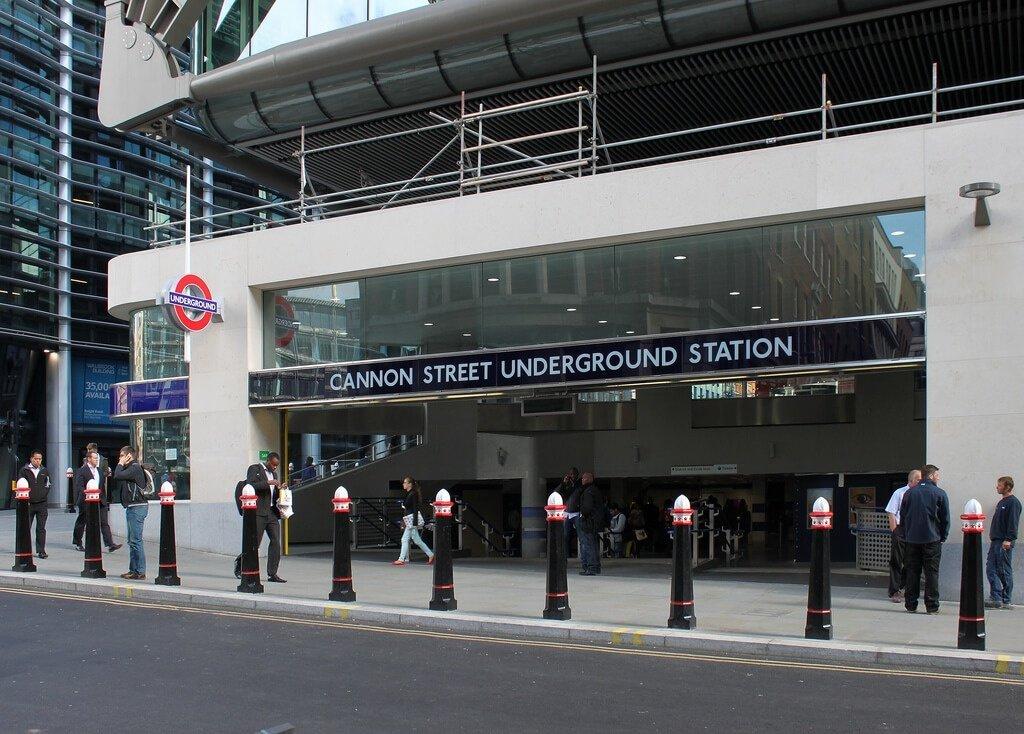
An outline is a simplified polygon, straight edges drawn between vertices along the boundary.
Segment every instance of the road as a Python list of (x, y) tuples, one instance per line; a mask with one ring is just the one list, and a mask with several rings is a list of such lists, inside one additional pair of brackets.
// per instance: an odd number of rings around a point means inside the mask
[(704, 657), (690, 654), (484, 637), (356, 625), (337, 620), (307, 620), (0, 588), (0, 728), (4, 732), (217, 732), (247, 734), (288, 722), (297, 733), (432, 731), (475, 732), (563, 731), (611, 732), (684, 731), (742, 732), (869, 731), (941, 732), (967, 721), (973, 731), (1005, 731), (1024, 706), (1024, 678), (1012, 679)]

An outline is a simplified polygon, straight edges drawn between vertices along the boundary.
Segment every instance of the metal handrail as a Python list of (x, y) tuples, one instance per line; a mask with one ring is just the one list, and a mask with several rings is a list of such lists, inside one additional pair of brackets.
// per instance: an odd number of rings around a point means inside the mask
[[(317, 461), (309, 466), (302, 467), (293, 472), (293, 476), (298, 475), (299, 480), (296, 484), (296, 489), (302, 489), (304, 485), (320, 481), (392, 456), (423, 444), (423, 435), (414, 435), (411, 439), (400, 441), (394, 446), (392, 440), (403, 434), (394, 434), (377, 440), (330, 458)], [(312, 467), (314, 471), (311, 477), (303, 478), (303, 473)], [(376, 446), (383, 446), (385, 451), (378, 453)], [(369, 452), (370, 458), (366, 457)]]
[[(826, 75), (821, 78), (821, 106), (781, 112), (618, 141), (605, 141), (593, 116), (588, 126), (584, 123), (581, 109), (577, 127), (528, 134), (506, 140), (484, 140), (478, 128), (483, 120), (557, 105), (590, 103), (595, 116), (598, 96), (596, 71), (590, 88), (540, 99), (470, 112), (463, 109), (455, 119), (377, 136), (299, 151), (304, 166), (306, 156), (442, 129), (453, 129), (459, 142), (459, 169), (427, 174), (427, 165), (411, 178), (318, 195), (303, 196), (288, 201), (224, 211), (193, 218), (192, 222), (205, 223), (214, 231), (195, 236), (199, 239), (332, 217), (482, 191), (488, 184), (523, 183), (537, 176), (555, 172), (574, 177), (583, 176), (585, 167), (593, 174), (690, 157), (704, 156), (756, 146), (769, 146), (812, 138), (833, 136), (881, 126), (938, 121), (946, 117), (997, 110), (1024, 104), (1024, 98), (942, 110), (938, 108), (939, 95), (1024, 81), (1024, 74), (944, 87), (938, 86), (938, 68), (933, 64), (931, 87), (924, 90), (839, 103), (829, 101)], [(815, 129), (776, 136), (760, 136), (733, 143), (638, 158), (624, 157), (620, 149), (708, 132), (771, 123), (818, 114), (822, 117)], [(930, 111), (837, 125), (835, 113), (869, 106), (930, 98)], [(576, 148), (529, 157), (513, 147), (517, 143), (575, 133), (578, 137)], [(483, 164), (478, 154), (493, 148), (502, 148), (523, 158)], [(183, 229), (183, 219), (146, 226), (144, 231), (176, 235)], [(238, 215), (251, 217), (252, 223), (228, 227), (215, 221)], [(257, 215), (270, 210), (293, 215), (271, 220)], [(482, 138), (473, 145), (467, 145), (465, 132)], [(154, 246), (182, 241), (180, 236), (172, 236)], [(547, 164), (543, 161), (574, 155), (574, 159)], [(608, 152), (619, 149), (618, 160), (612, 162)], [(607, 163), (598, 163), (601, 153)], [(476, 164), (466, 164), (474, 156)]]

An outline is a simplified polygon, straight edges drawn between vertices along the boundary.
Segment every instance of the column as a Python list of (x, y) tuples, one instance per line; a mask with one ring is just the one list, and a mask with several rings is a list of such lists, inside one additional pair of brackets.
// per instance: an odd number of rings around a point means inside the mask
[(522, 529), (522, 558), (540, 558), (546, 553), (547, 516), (544, 508), (547, 498), (544, 478), (539, 471), (536, 447), (536, 439), (531, 438), (525, 448), (522, 462), (521, 497)]

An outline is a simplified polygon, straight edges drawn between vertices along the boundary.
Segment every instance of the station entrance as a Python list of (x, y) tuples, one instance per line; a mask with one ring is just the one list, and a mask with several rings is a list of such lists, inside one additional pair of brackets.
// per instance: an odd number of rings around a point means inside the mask
[(540, 557), (544, 542), (543, 505), (572, 467), (593, 473), (606, 499), (627, 517), (624, 553), (638, 559), (669, 556), (671, 523), (667, 510), (678, 494), (685, 494), (697, 509), (698, 556), (702, 562), (726, 565), (765, 565), (806, 561), (809, 551), (808, 507), (820, 495), (829, 500), (836, 515), (832, 557), (838, 563), (855, 561), (858, 514), (883, 508), (908, 471), (924, 462), (924, 376), (916, 369), (863, 369), (840, 372), (822, 370), (754, 378), (597, 385), (570, 392), (441, 396), (355, 404), (291, 408), (281, 414), (282, 436), (297, 513), (290, 523), (290, 543), (325, 543), (330, 539), (330, 515), (321, 511), (338, 485), (355, 497), (356, 548), (389, 549), (398, 542), (402, 477), (412, 476), (422, 485), (425, 501), (443, 486), (460, 502), (453, 546), (474, 557)]

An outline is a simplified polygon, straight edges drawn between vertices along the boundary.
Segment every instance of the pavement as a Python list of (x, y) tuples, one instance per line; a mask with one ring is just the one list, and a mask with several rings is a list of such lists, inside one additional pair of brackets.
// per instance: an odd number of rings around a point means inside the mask
[[(0, 573), (0, 585), (71, 591), (79, 594), (117, 596), (185, 605), (246, 609), (367, 622), (528, 636), (559, 637), (615, 644), (846, 662), (854, 661), (1024, 675), (1024, 609), (987, 613), (987, 652), (956, 651), (958, 611), (956, 602), (945, 602), (939, 615), (910, 614), (888, 600), (880, 576), (835, 572), (844, 585), (833, 585), (832, 599), (835, 639), (829, 642), (803, 640), (806, 611), (805, 571), (772, 569), (769, 579), (783, 575), (795, 583), (743, 581), (757, 572), (743, 571), (697, 575), (694, 584), (698, 630), (668, 630), (669, 563), (625, 560), (607, 561), (601, 577), (579, 577), (571, 564), (568, 577), (572, 622), (542, 621), (545, 586), (544, 562), (457, 558), (454, 575), (458, 612), (429, 612), (426, 608), (431, 595), (432, 569), (421, 561), (395, 568), (381, 554), (352, 561), (356, 604), (327, 603), (331, 574), (330, 556), (315, 549), (283, 558), (280, 572), (290, 583), (266, 585), (265, 595), (240, 595), (231, 571), (233, 557), (181, 549), (177, 558), (182, 587), (154, 586), (158, 548), (147, 543), (150, 580), (132, 583), (116, 577), (127, 568), (127, 547), (103, 557), (109, 579), (98, 581), (79, 578), (84, 556), (70, 547), (70, 531), (75, 515), (52, 511), (49, 524), (48, 560), (36, 559), (38, 574)], [(0, 549), (9, 549), (13, 563), (14, 513), (0, 513)]]
[(862, 666), (835, 668), (814, 664), (758, 662), (740, 658), (703, 658), (684, 653), (561, 642), (492, 638), (412, 629), (352, 626), (336, 620), (313, 620), (208, 609), (184, 611), (120, 599), (74, 598), (57, 593), (0, 588), (0, 625), (2, 732), (88, 734), (127, 730), (153, 733), (202, 732), (249, 734), (288, 723), (297, 734), (325, 732), (522, 732), (526, 731), (647, 732), (709, 731), (742, 734), (770, 731), (805, 732), (895, 731), (934, 734), (967, 722), (977, 731), (1011, 731), (1024, 689), (1024, 679), (886, 670)]

